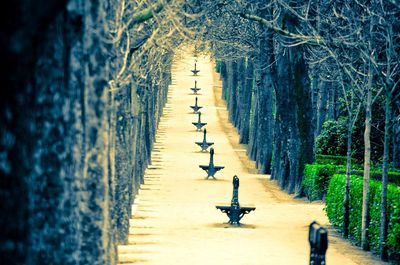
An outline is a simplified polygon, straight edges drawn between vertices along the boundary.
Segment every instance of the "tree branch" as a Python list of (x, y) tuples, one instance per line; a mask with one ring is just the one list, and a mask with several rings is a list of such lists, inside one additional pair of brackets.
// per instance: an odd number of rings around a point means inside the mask
[[(279, 34), (290, 38), (303, 40), (302, 41), (302, 43), (307, 44), (319, 46), (327, 46), (328, 42), (323, 38), (320, 36), (309, 36), (292, 33), (288, 31), (274, 25), (269, 21), (265, 19), (258, 16), (244, 13), (239, 13), (239, 14), (242, 18), (255, 21), (270, 29)], [(333, 41), (328, 44), (330, 44), (335, 46), (339, 46), (337, 41)]]
[[(154, 17), (154, 14), (156, 14), (160, 12), (164, 9), (165, 5), (164, 1), (158, 1), (158, 2), (154, 7), (150, 7), (138, 12), (134, 14), (133, 14), (132, 18), (130, 22), (133, 24), (138, 24), (146, 21)], [(170, 2), (171, 1), (166, 1), (166, 3)]]

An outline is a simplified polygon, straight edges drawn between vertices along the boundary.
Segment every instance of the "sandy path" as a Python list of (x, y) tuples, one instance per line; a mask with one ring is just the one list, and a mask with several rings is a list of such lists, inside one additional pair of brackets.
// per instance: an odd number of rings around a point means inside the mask
[[(217, 81), (213, 79), (213, 68), (208, 58), (199, 58), (198, 67), (201, 71), (198, 77), (191, 76), (194, 59), (188, 55), (185, 59), (175, 63), (173, 67), (173, 80), (169, 93), (169, 99), (159, 126), (157, 138), (152, 156), (153, 164), (146, 170), (145, 181), (133, 206), (134, 213), (131, 221), (129, 245), (119, 246), (119, 264), (157, 264), (161, 265), (178, 264), (202, 265), (207, 264), (308, 264), (309, 250), (307, 239), (308, 224), (314, 220), (327, 225), (322, 204), (303, 202), (292, 198), (278, 189), (265, 175), (250, 174), (248, 168), (251, 163), (244, 163), (245, 157), (242, 146), (234, 144), (235, 132), (231, 125), (226, 122), (227, 113), (219, 98), (220, 89)], [(215, 141), (215, 164), (227, 167), (216, 174), (217, 180), (205, 180), (206, 173), (199, 168), (198, 164), (208, 164), (209, 154), (199, 152), (199, 148), (193, 141), (202, 141), (202, 132), (196, 132), (191, 122), (197, 121), (197, 115), (192, 114), (189, 106), (194, 104), (194, 97), (189, 88), (193, 86), (195, 78), (200, 86), (199, 104), (203, 106), (202, 122), (207, 122), (208, 140)], [(327, 265), (338, 264), (342, 265), (359, 264), (384, 264), (333, 235), (330, 240), (327, 258)], [(237, 228), (226, 226), (227, 216), (215, 209), (216, 203), (230, 203), (232, 188), (232, 178), (236, 173), (240, 178), (239, 201), (243, 204), (254, 204), (258, 209), (242, 219), (243, 227)]]

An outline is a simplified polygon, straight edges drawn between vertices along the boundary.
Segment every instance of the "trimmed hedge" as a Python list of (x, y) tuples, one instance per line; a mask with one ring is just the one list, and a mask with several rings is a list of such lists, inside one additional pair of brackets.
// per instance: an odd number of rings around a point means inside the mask
[[(391, 183), (396, 184), (394, 185), (400, 186), (400, 172), (395, 171), (391, 171), (389, 172), (388, 173), (388, 182)], [(370, 175), (371, 179), (379, 181), (381, 181), (382, 177), (382, 169), (371, 169), (370, 171)], [(363, 170), (352, 170), (351, 175), (363, 176)], [(345, 174), (346, 170), (345, 167), (339, 167), (338, 170), (337, 174)]]
[[(388, 238), (386, 243), (390, 259), (394, 261), (400, 261), (400, 187), (389, 183), (388, 188)], [(331, 179), (327, 193), (325, 210), (332, 225), (343, 230), (343, 204), (345, 180), (346, 175), (340, 174), (336, 174)], [(363, 181), (361, 177), (356, 176), (351, 176), (350, 201), (350, 213), (349, 236), (356, 244), (360, 245), (361, 225), (362, 197)], [(376, 253), (379, 251), (380, 208), (381, 192), (381, 181), (370, 180), (370, 201), (369, 214), (370, 218), (369, 233), (369, 245), (372, 251)]]
[[(330, 165), (310, 164), (306, 164), (304, 170), (303, 191), (305, 195), (310, 201), (317, 200), (324, 200), (330, 180), (334, 174), (345, 174), (346, 170), (345, 166), (340, 165)], [(389, 183), (392, 183), (400, 187), (400, 172), (393, 171), (388, 173), (388, 177)], [(382, 175), (382, 171), (378, 169), (371, 169), (371, 179), (381, 181)], [(357, 170), (352, 170), (352, 175), (363, 176), (363, 171)]]
[(330, 181), (328, 189), (325, 204), (326, 202), (325, 210), (329, 220), (332, 225), (342, 230), (343, 228), (343, 219), (344, 221), (343, 206), (344, 194), (345, 178), (339, 176), (341, 175), (335, 175)]
[[(346, 165), (347, 159), (347, 157), (345, 156), (324, 155), (317, 154), (316, 157), (316, 161), (315, 159), (316, 164), (322, 164), (339, 165)], [(357, 161), (354, 159), (352, 159), (352, 162), (353, 166), (355, 165)]]
[(331, 178), (338, 170), (337, 166), (333, 165), (306, 164), (304, 172), (303, 189), (305, 196), (311, 201), (316, 200), (320, 200), (325, 198), (329, 182)]

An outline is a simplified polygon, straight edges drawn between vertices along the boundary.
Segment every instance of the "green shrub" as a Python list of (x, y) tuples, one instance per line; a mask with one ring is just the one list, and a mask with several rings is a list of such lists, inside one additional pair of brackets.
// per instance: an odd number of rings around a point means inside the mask
[(347, 133), (347, 118), (342, 117), (337, 120), (329, 120), (325, 121), (322, 127), (322, 130), (316, 139), (316, 151), (318, 154), (333, 155), (346, 155)]
[(325, 198), (329, 182), (331, 178), (337, 171), (337, 166), (331, 165), (305, 164), (303, 186), (303, 190), (306, 196), (310, 201), (317, 200)]
[(389, 256), (393, 260), (397, 260), (400, 264), (400, 187), (392, 185), (388, 185), (388, 237), (386, 242)]
[[(350, 180), (350, 204), (349, 227), (349, 236), (358, 246), (360, 243), (361, 234), (362, 206), (363, 181), (361, 177), (359, 177), (352, 176)], [(346, 176), (344, 175), (339, 175), (345, 180)], [(344, 191), (344, 186), (342, 188)], [(342, 203), (343, 206), (343, 200)]]
[(343, 219), (344, 221), (343, 205), (344, 193), (345, 179), (339, 175), (334, 175), (330, 181), (327, 193), (325, 210), (327, 214), (329, 220), (331, 224), (340, 229), (343, 229)]
[[(340, 156), (346, 156), (347, 152), (347, 132), (348, 126), (346, 117), (341, 116), (336, 120), (326, 120), (323, 124), (322, 129), (316, 139), (316, 144), (315, 146), (317, 154), (325, 155)], [(364, 149), (363, 138), (362, 138), (364, 126), (360, 119), (355, 124), (353, 128), (352, 139), (352, 157), (361, 160), (363, 159)], [(378, 153), (382, 155), (382, 152)]]
[[(382, 189), (381, 182), (375, 181), (371, 181), (371, 190), (376, 191), (371, 196), (372, 205), (370, 209), (370, 223), (369, 232), (370, 244), (371, 250), (375, 253), (379, 252), (380, 223), (381, 219), (381, 193)], [(400, 218), (399, 206), (400, 208), (400, 192), (396, 193), (396, 189), (399, 190), (399, 188), (393, 185), (388, 185), (388, 196), (387, 200), (392, 203), (388, 203), (388, 213), (393, 213), (387, 215), (387, 219), (389, 226), (392, 230), (397, 230), (397, 232), (389, 232), (389, 234), (392, 234), (392, 239), (397, 238), (397, 253), (400, 253), (400, 228), (399, 219), (391, 218), (392, 217)], [(391, 244), (389, 243), (391, 249), (396, 248), (395, 242), (391, 242)], [(393, 236), (397, 234), (397, 237)]]
[[(316, 164), (322, 164), (341, 165), (346, 165), (347, 159), (347, 157), (345, 156), (329, 155), (325, 155), (317, 154), (316, 157)], [(354, 167), (355, 162), (356, 164), (356, 159), (352, 159), (352, 167)]]
[[(394, 184), (398, 186), (400, 186), (400, 172), (395, 171), (392, 171), (388, 172), (388, 182)], [(379, 181), (381, 181), (382, 177), (382, 169), (378, 168), (375, 168), (370, 170), (370, 175), (371, 179)], [(353, 170), (351, 171), (351, 175), (363, 176), (363, 171), (362, 169), (360, 170)], [(338, 169), (337, 173), (340, 174), (345, 174), (346, 172), (346, 167), (344, 166), (340, 167), (340, 166), (336, 169)]]
[(375, 188), (379, 191), (373, 195), (375, 195), (375, 196), (371, 196), (370, 199), (372, 202), (372, 206), (370, 209), (370, 224), (369, 231), (370, 247), (372, 252), (377, 253), (379, 252), (379, 248), (380, 226), (380, 222), (381, 216), (380, 209), (381, 197), (376, 195), (380, 194), (381, 194), (381, 186), (379, 185)]
[[(389, 183), (388, 188), (388, 207), (387, 212), (388, 228), (387, 249), (392, 260), (398, 260), (400, 256), (400, 187)], [(332, 177), (329, 185), (326, 200), (326, 205), (325, 210), (332, 225), (343, 230), (343, 204), (345, 180), (345, 175), (341, 174), (337, 174)], [(361, 226), (362, 198), (363, 181), (361, 177), (357, 176), (351, 176), (350, 189), (350, 212), (349, 235), (356, 244), (360, 244)], [(379, 251), (379, 241), (380, 219), (381, 181), (370, 180), (370, 197), (369, 214), (370, 218), (369, 231), (369, 245), (371, 249), (375, 253)]]

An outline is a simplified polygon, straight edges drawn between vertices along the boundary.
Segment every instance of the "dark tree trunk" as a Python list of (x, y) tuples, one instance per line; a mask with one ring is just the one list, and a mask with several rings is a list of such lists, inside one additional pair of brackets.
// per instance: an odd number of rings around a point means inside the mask
[[(311, 96), (313, 115), (313, 123), (317, 125), (318, 118), (318, 106), (320, 95), (320, 90), (319, 85), (321, 81), (319, 76), (320, 74), (321, 68), (317, 65), (315, 65), (310, 68), (310, 75), (312, 76), (311, 89)], [(318, 134), (316, 128), (315, 132), (315, 138)], [(315, 127), (317, 128), (318, 126)]]
[(274, 124), (273, 109), (273, 90), (276, 85), (276, 69), (274, 63), (275, 59), (273, 51), (273, 34), (266, 30), (265, 31), (264, 36), (261, 37), (259, 43), (260, 54), (259, 55), (260, 61), (259, 65), (260, 67), (257, 71), (257, 80), (256, 84), (257, 96), (257, 101), (258, 123), (253, 125), (257, 127), (257, 142), (256, 163), (259, 173), (271, 173), (272, 148), (273, 146), (273, 128)]
[[(0, 149), (0, 173), (2, 177), (0, 184), (0, 206), (3, 217), (0, 222), (2, 229), (0, 233), (0, 250), (1, 262), (7, 264), (113, 264), (117, 263), (116, 242), (125, 242), (132, 201), (142, 175), (135, 181), (134, 177), (139, 170), (135, 162), (140, 159), (140, 166), (146, 165), (149, 154), (144, 158), (139, 155), (145, 144), (139, 141), (144, 134), (145, 120), (140, 124), (136, 87), (134, 82), (110, 94), (110, 77), (115, 76), (116, 68), (122, 63), (110, 55), (117, 53), (115, 47), (104, 43), (107, 5), (104, 1), (70, 1), (67, 10), (65, 1), (55, 1), (48, 3), (38, 0), (16, 4), (6, 30), (0, 22), (1, 32), (5, 32), (12, 42), (0, 41), (0, 55), (7, 67), (2, 69), (1, 82), (9, 90), (0, 96)], [(163, 91), (164, 102), (160, 102), (155, 95), (149, 95), (145, 100), (152, 103), (150, 109), (149, 140), (153, 141), (156, 125), (154, 117), (156, 111), (165, 101), (168, 82), (163, 83)], [(29, 23), (26, 23), (26, 10), (30, 10)], [(15, 50), (15, 42), (23, 46)], [(145, 170), (141, 166), (140, 174)]]
[[(335, 87), (331, 84), (328, 89), (329, 89), (328, 94), (329, 92), (328, 99), (327, 113), (325, 119), (326, 120), (327, 119), (336, 120), (338, 116), (338, 112), (339, 105), (337, 104), (341, 101), (339, 101), (339, 96), (336, 87)], [(322, 126), (323, 122), (321, 125)]]
[(242, 118), (242, 116), (246, 114), (244, 113), (248, 110), (246, 105), (248, 100), (247, 101), (246, 94), (246, 88), (245, 83), (246, 81), (245, 58), (242, 58), (238, 59), (238, 66), (237, 73), (238, 77), (237, 96), (237, 107), (235, 117), (235, 126), (238, 130), (240, 135), (242, 125), (243, 127), (242, 123), (245, 122)]
[(244, 144), (248, 144), (249, 140), (250, 122), (251, 101), (253, 85), (254, 72), (253, 61), (251, 58), (248, 58), (246, 68), (245, 81), (243, 85), (243, 90), (241, 94), (242, 97), (241, 102), (242, 103), (240, 108), (241, 110), (241, 125), (239, 130), (240, 138), (240, 143)]
[(328, 109), (328, 101), (328, 91), (327, 82), (321, 81), (321, 79), (317, 85), (318, 87), (317, 112), (316, 119), (316, 128), (315, 133), (317, 137), (321, 132), (323, 124), (326, 120)]
[[(301, 194), (304, 164), (313, 162), (314, 131), (312, 122), (312, 108), (310, 90), (310, 83), (308, 77), (308, 69), (303, 57), (303, 48), (299, 46), (288, 48), (278, 45), (276, 52), (278, 81), (276, 88), (276, 101), (275, 152), (275, 157), (272, 172), (273, 178), (278, 180), (279, 185), (290, 193)], [(281, 23), (285, 25), (289, 30), (293, 30), (300, 25), (296, 19), (288, 14), (283, 12), (281, 15)]]
[(385, 245), (387, 238), (388, 226), (387, 217), (387, 196), (388, 182), (389, 160), (390, 138), (391, 117), (392, 113), (392, 105), (391, 107), (392, 100), (392, 96), (390, 84), (390, 80), (386, 80), (385, 97), (385, 118), (384, 141), (384, 150), (382, 168), (382, 182), (381, 205), (381, 211), (380, 234), (379, 247), (380, 251), (380, 255), (383, 260), (387, 259), (387, 249)]
[(227, 66), (227, 62), (225, 61), (221, 61), (220, 71), (222, 83), (222, 96), (221, 94), (222, 99), (226, 100), (227, 102), (227, 93), (228, 79)]
[[(397, 169), (400, 169), (400, 101), (399, 99), (395, 102), (394, 106), (396, 106), (395, 109), (394, 113), (393, 130), (392, 129), (393, 137), (392, 135), (393, 141), (393, 167)], [(400, 93), (398, 90), (397, 93)]]
[[(250, 126), (249, 137), (249, 141), (247, 149), (247, 153), (250, 159), (255, 160), (257, 152), (258, 146), (257, 147), (258, 131), (259, 116), (258, 107), (258, 89), (255, 89), (253, 92), (251, 108)], [(259, 60), (255, 60), (254, 67), (255, 69), (259, 68)], [(259, 86), (258, 85), (257, 82), (256, 73), (255, 75), (255, 87)]]
[(228, 82), (227, 93), (228, 98), (227, 102), (228, 104), (229, 118), (234, 125), (236, 121), (238, 93), (237, 95), (238, 77), (237, 69), (238, 65), (236, 60), (231, 60), (233, 61), (229, 61), (227, 69), (228, 75)]

